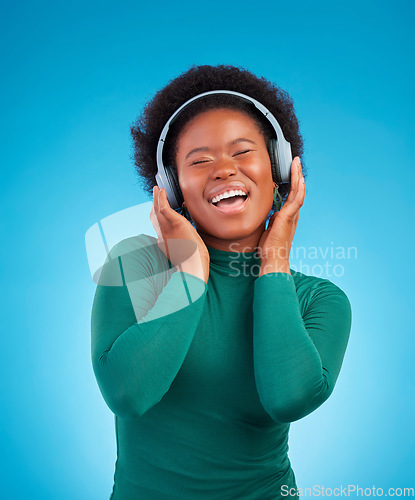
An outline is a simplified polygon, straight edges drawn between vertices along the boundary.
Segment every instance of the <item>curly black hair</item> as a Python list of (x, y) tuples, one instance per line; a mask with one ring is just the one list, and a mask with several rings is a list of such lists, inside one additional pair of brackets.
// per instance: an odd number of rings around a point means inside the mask
[[(291, 97), (286, 92), (264, 78), (260, 78), (243, 68), (227, 65), (209, 66), (211, 65), (194, 66), (171, 81), (163, 88), (157, 92), (152, 100), (148, 102), (141, 114), (130, 127), (133, 142), (134, 164), (145, 191), (151, 195), (153, 187), (156, 183), (155, 176), (157, 172), (156, 152), (158, 143), (163, 127), (171, 116), (180, 106), (193, 97), (202, 93), (214, 90), (230, 90), (247, 95), (261, 102), (276, 117), (286, 139), (291, 145), (292, 155), (302, 157), (303, 151), (303, 142)], [(164, 163), (176, 167), (175, 159), (179, 134), (190, 120), (200, 113), (208, 110), (225, 108), (234, 109), (248, 115), (255, 120), (267, 143), (269, 138), (275, 136), (275, 132), (267, 120), (248, 103), (232, 95), (218, 94), (196, 100), (185, 108), (170, 127), (164, 148)], [(287, 197), (291, 184), (283, 184), (278, 188), (284, 202)], [(303, 164), (303, 173), (306, 178), (306, 171)]]

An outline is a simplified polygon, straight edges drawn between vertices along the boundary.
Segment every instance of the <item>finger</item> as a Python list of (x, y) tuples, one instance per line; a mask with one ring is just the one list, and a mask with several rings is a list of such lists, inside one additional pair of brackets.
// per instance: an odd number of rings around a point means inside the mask
[(301, 172), (298, 181), (297, 191), (296, 196), (296, 202), (300, 204), (300, 206), (302, 206), (305, 198), (306, 187), (305, 186), (305, 180), (301, 170)]
[(172, 210), (169, 206), (167, 199), (165, 188), (161, 188), (157, 187), (155, 190), (155, 210), (159, 223), (163, 224), (166, 219), (166, 212), (169, 207), (171, 211)]
[(159, 190), (158, 186), (154, 186), (153, 189), (153, 207), (154, 213), (157, 219), (159, 216)]
[(150, 214), (150, 219), (153, 217), (157, 217), (157, 210), (158, 212), (157, 205), (157, 186), (154, 186), (153, 189), (153, 201), (152, 208)]
[(161, 229), (156, 216), (154, 215), (156, 214), (150, 214), (150, 219), (153, 226), (156, 232), (159, 241), (162, 241), (163, 239)]
[(290, 192), (285, 203), (285, 204), (289, 204), (290, 203), (295, 199), (298, 187), (298, 181), (300, 177), (299, 172), (301, 168), (301, 163), (299, 158), (298, 156), (293, 159), (291, 166), (291, 171)]
[(153, 205), (156, 216), (159, 210), (158, 205), (159, 207), (158, 202), (159, 190), (158, 186), (154, 186), (153, 189)]
[(300, 175), (301, 166), (301, 162), (299, 157), (297, 156), (293, 159), (291, 171), (291, 176), (292, 182), (293, 182), (295, 186), (297, 182)]
[(295, 215), (299, 210), (303, 204), (305, 195), (305, 190), (302, 183), (296, 193), (296, 197), (292, 201), (290, 204), (286, 205), (285, 215), (289, 217), (294, 217)]
[(158, 236), (160, 242), (164, 241), (163, 230), (162, 231), (163, 225), (163, 218), (161, 213), (160, 212), (160, 205), (159, 201), (160, 195), (160, 189), (157, 185), (153, 189), (154, 196), (153, 201), (155, 217), (155, 219), (157, 227), (155, 226)]
[(157, 221), (157, 218), (154, 207), (154, 201), (150, 212), (149, 217), (153, 224), (154, 226), (154, 221)]
[(167, 198), (167, 194), (165, 188), (161, 188), (163, 189), (160, 189), (159, 198), (159, 204), (160, 212), (164, 215), (166, 214), (171, 207), (170, 206)]
[[(167, 229), (167, 226), (170, 226), (169, 231), (169, 235), (173, 226), (173, 232), (180, 222), (181, 216), (171, 208), (167, 197), (167, 193), (165, 188), (161, 188), (159, 194), (159, 210), (160, 220), (163, 226)], [(178, 253), (183, 253), (182, 245), (183, 243), (180, 239), (176, 241), (174, 237), (171, 239), (167, 238), (163, 240), (163, 245), (162, 249), (165, 253), (168, 259), (171, 260), (172, 254), (177, 256)], [(180, 252), (177, 251), (180, 249)]]
[(305, 187), (304, 176), (303, 177), (301, 162), (299, 157), (296, 157), (296, 166), (293, 165), (293, 168), (297, 170), (297, 180), (296, 184), (291, 187), (294, 188), (290, 191), (290, 195), (287, 199), (288, 203), (294, 202), (301, 205), (304, 200), (305, 191)]
[(303, 204), (305, 192), (304, 188), (301, 185), (296, 191), (296, 195), (294, 199), (292, 199), (290, 203), (284, 205), (280, 212), (282, 214), (286, 217), (292, 221)]
[(298, 157), (297, 156), (298, 160), (298, 182), (304, 180), (303, 172), (300, 158)]
[(159, 222), (157, 215), (158, 209), (158, 196), (157, 192), (158, 188), (156, 185), (154, 188), (153, 186), (153, 204), (152, 208), (150, 212), (150, 219), (153, 226), (157, 234), (159, 241), (163, 241), (163, 238)]
[(177, 223), (181, 221), (181, 216), (176, 211), (172, 209), (168, 201), (167, 194), (166, 190), (163, 188), (160, 193), (160, 212), (162, 215), (166, 220), (167, 221), (172, 224)]

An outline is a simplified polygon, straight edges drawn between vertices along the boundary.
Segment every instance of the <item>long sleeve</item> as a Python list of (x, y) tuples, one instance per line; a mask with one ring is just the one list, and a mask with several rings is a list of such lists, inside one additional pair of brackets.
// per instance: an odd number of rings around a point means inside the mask
[(351, 325), (351, 308), (348, 298), (342, 290), (328, 280), (314, 278), (301, 308), (293, 276), (286, 273), (270, 273), (262, 276), (256, 280), (254, 291), (254, 363), (256, 384), (262, 405), (276, 422), (291, 422), (304, 417), (321, 405), (331, 394), (340, 371), (348, 341)]
[[(200, 279), (187, 273), (177, 272), (162, 272), (146, 259), (147, 251), (122, 251), (117, 254), (123, 253), (120, 257), (115, 253), (104, 268), (95, 295), (92, 309), (91, 322), (92, 343), (91, 347), (94, 372), (101, 392), (110, 409), (118, 416), (128, 418), (140, 416), (158, 402), (169, 389), (186, 356), (202, 313), (206, 294), (206, 284)], [(114, 286), (119, 273), (121, 269), (121, 284)]]

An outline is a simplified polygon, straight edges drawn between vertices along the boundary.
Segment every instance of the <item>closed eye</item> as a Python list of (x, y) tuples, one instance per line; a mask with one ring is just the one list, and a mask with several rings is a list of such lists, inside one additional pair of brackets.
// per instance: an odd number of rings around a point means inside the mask
[[(250, 149), (246, 149), (246, 150), (239, 151), (234, 154), (233, 153), (233, 157), (245, 154), (255, 150)], [(196, 165), (206, 163), (212, 160), (204, 159), (206, 160), (197, 160), (191, 163), (191, 165)]]
[(240, 151), (234, 154), (233, 156), (235, 156), (247, 153), (254, 150), (250, 149), (247, 149), (247, 150)]
[(199, 161), (195, 161), (191, 163), (191, 165), (195, 165), (208, 162), (210, 160), (197, 160)]

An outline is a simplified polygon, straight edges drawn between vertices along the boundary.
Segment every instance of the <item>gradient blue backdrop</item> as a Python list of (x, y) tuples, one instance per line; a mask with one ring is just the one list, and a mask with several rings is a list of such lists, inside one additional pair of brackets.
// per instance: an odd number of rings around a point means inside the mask
[(293, 96), (305, 141), (305, 162), (308, 168), (307, 192), (294, 242), (295, 246), (357, 247), (357, 257), (341, 261), (343, 275), (330, 278), (349, 295), (353, 311), (352, 332), (341, 375), (332, 397), (316, 412), (291, 426), (290, 456), (299, 487), (354, 485), (385, 488), (414, 486), (414, 380), (413, 205), (412, 199), (413, 165), (409, 139), (414, 136), (413, 118), (414, 56), (412, 35), (413, 3), (408, 1), (313, 1), (248, 3), (239, 1), (163, 2), (155, 0), (150, 7), (141, 2), (25, 2), (3, 4), (0, 35), (2, 55), (1, 101), (2, 185), (2, 283), (1, 404), (2, 496), (7, 499), (100, 500), (110, 497), (115, 458), (114, 419), (98, 391), (90, 360), (90, 313), (95, 287), (89, 272), (84, 240), (86, 230), (98, 220), (126, 208), (150, 200), (140, 190), (132, 165), (129, 126), (149, 98), (171, 79), (194, 64), (230, 64), (242, 66), (277, 83)]

